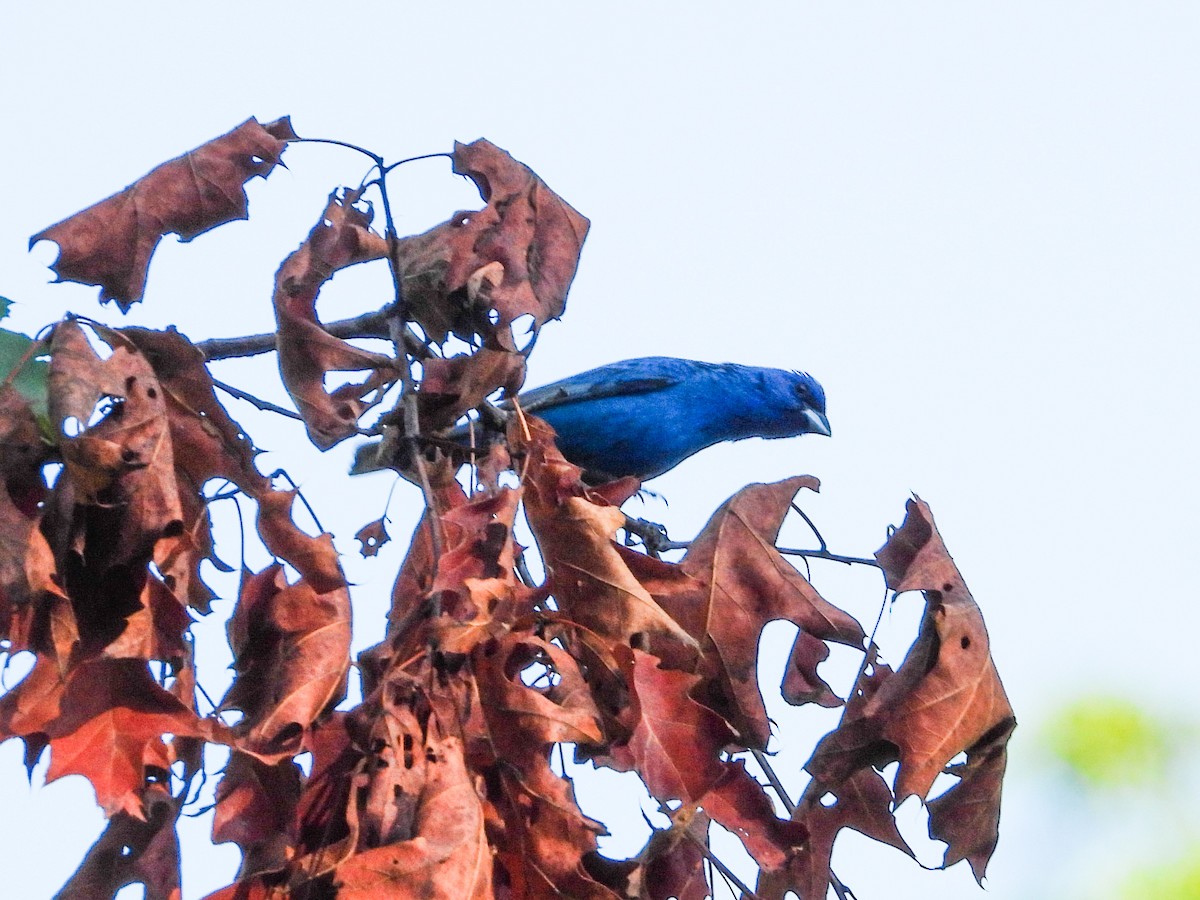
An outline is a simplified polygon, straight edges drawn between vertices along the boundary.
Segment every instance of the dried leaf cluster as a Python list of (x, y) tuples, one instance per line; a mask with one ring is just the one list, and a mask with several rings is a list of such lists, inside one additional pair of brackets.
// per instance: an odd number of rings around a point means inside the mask
[[(49, 750), (48, 780), (75, 773), (89, 779), (110, 824), (63, 890), (62, 897), (110, 897), (125, 883), (144, 882), (148, 898), (180, 897), (176, 824), (209, 743), (232, 749), (217, 790), (213, 840), (235, 842), (245, 855), (237, 881), (211, 897), (462, 897), (701, 898), (709, 895), (707, 828), (714, 821), (739, 837), (760, 868), (757, 897), (824, 898), (830, 886), (829, 853), (843, 827), (910, 852), (891, 815), (897, 799), (927, 795), (944, 770), (959, 781), (929, 804), (931, 835), (948, 843), (947, 866), (965, 858), (980, 879), (996, 842), (1005, 743), (1015, 721), (993, 664), (981, 615), (919, 499), (877, 555), (891, 590), (925, 592), (926, 611), (915, 646), (895, 671), (878, 661), (858, 621), (824, 599), (774, 545), (795, 493), (818, 486), (811, 477), (747, 486), (718, 509), (679, 562), (667, 562), (616, 541), (635, 482), (588, 488), (535, 416), (511, 415), (506, 442), (474, 461), (469, 481), (420, 437), (452, 423), (500, 389), (516, 391), (525, 371), (511, 326), (528, 315), (536, 328), (562, 313), (588, 223), (527, 168), (484, 140), (454, 148), (453, 167), (476, 182), (486, 205), (410, 239), (376, 233), (361, 190), (335, 192), (302, 245), (279, 266), (274, 295), (281, 375), (314, 444), (325, 449), (359, 432), (363, 414), (403, 380), (405, 400), (382, 418), (385, 445), (407, 448), (428, 504), (396, 580), (385, 638), (358, 658), (364, 701), (339, 711), (350, 670), (351, 592), (329, 534), (309, 536), (292, 520), (293, 497), (257, 471), (252, 443), (219, 403), (204, 355), (181, 334), (65, 319), (48, 336), (47, 418), (7, 381), (0, 388), (0, 635), (8, 652), (34, 651), (37, 665), (0, 700), (0, 739), (22, 737), (29, 767)], [(263, 126), (252, 120), (35, 237), (60, 244), (59, 277), (95, 285), (124, 309), (142, 298), (151, 251), (168, 231), (189, 238), (246, 213), (244, 182), (269, 172), (295, 134), (286, 120)], [(821, 740), (807, 765), (811, 782), (789, 817), (736, 754), (765, 749), (771, 730), (757, 676), (758, 637), (777, 618), (800, 626), (781, 693), (792, 704), (844, 705), (817, 670), (834, 642), (868, 654), (838, 727)], [(199, 573), (205, 559), (217, 565), (204, 486), (226, 480), (257, 505), (257, 535), (278, 561), (259, 572), (244, 571), (228, 629), (237, 677), (215, 711), (199, 711), (189, 623), (215, 600)], [(637, 773), (671, 819), (633, 860), (613, 861), (596, 853), (604, 825), (582, 812), (550, 753), (562, 743), (599, 765)], [(329, 331), (315, 313), (319, 289), (342, 267), (374, 260), (391, 266), (401, 289), (386, 312), (398, 357), (368, 352)], [(539, 584), (521, 577), (513, 523), (523, 506), (547, 577)], [(367, 556), (389, 538), (380, 520), (358, 532)], [(323, 377), (332, 370), (364, 373), (361, 381), (327, 392)], [(453, 334), (474, 349), (445, 359), (438, 349)], [(408, 354), (420, 355), (423, 380), (411, 383)], [(50, 463), (64, 466), (51, 488), (44, 477)], [(880, 770), (898, 761), (894, 789)], [(416, 404), (416, 434), (402, 404)], [(307, 776), (295, 758), (312, 753)], [(413, 350), (410, 325), (425, 335)]]

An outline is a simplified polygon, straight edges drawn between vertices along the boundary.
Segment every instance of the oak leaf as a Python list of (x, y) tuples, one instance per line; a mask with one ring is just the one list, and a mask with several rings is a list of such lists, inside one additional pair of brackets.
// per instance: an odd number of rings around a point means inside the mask
[[(617, 531), (624, 526), (625, 514), (585, 487), (580, 478), (581, 470), (564, 459), (553, 443), (553, 430), (535, 417), (515, 418), (510, 426), (510, 443), (526, 445), (525, 512), (550, 576), (550, 586), (565, 616), (603, 639), (629, 645), (656, 635), (692, 648), (698, 640), (687, 632), (659, 605), (633, 573), (614, 540)], [(527, 429), (528, 437), (521, 435), (521, 426)]]
[(763, 627), (772, 620), (783, 619), (796, 624), (813, 639), (861, 647), (866, 635), (853, 617), (824, 600), (774, 545), (795, 493), (802, 488), (817, 489), (817, 480), (803, 475), (773, 484), (750, 484), (723, 503), (690, 546), (679, 569), (701, 587), (697, 596), (689, 592), (663, 595), (659, 600), (704, 647), (700, 671), (717, 682), (728, 696), (728, 703), (714, 707), (737, 727), (745, 746), (765, 747), (770, 731), (757, 679), (758, 644)]
[(898, 801), (915, 794), (925, 799), (937, 777), (956, 754), (967, 752), (968, 764), (956, 770), (964, 778), (938, 799), (938, 823), (930, 823), (949, 843), (945, 865), (967, 857), (977, 878), (982, 878), (998, 832), (1001, 778), (1005, 762), (1004, 747), (1016, 721), (990, 655), (988, 638), (981, 614), (936, 529), (929, 506), (916, 497), (908, 502), (906, 520), (876, 555), (892, 591), (922, 590), (927, 604), (918, 637), (895, 673), (869, 666), (839, 728), (822, 739), (806, 767), (821, 784), (833, 791), (859, 769), (899, 760), (895, 791)]
[(400, 240), (397, 254), (410, 314), (438, 344), (451, 333), (469, 341), (477, 334), (490, 338), (488, 345), (510, 350), (516, 349), (510, 325), (522, 315), (532, 316), (534, 330), (562, 313), (590, 222), (547, 187), (533, 171), (490, 142), (481, 139), (470, 144), (456, 143), (453, 158), (454, 171), (472, 178), (487, 206), (476, 212), (462, 212), (426, 233)]
[(434, 900), (481, 900), (492, 897), (492, 854), (485, 835), (481, 800), (472, 776), (466, 767), (461, 743), (455, 738), (449, 737), (430, 743), (420, 751), (426, 756), (424, 780), (415, 818), (413, 838), (352, 855), (337, 868), (334, 876), (338, 898), (342, 900), (366, 900), (384, 896), (417, 896)]
[(96, 657), (74, 666), (64, 680), (53, 665), (41, 659), (22, 682), (0, 699), (0, 740), (21, 735), (32, 746), (50, 745), (51, 760), (46, 782), (74, 773), (87, 777), (96, 792), (97, 800), (108, 816), (122, 811), (136, 818), (144, 818), (142, 795), (148, 768), (163, 770), (174, 760), (162, 736), (220, 739), (224, 735), (213, 723), (198, 719), (195, 713), (169, 692), (156, 684), (143, 660)]
[(234, 842), (244, 854), (238, 877), (243, 878), (258, 872), (278, 869), (287, 862), (290, 850), (296, 839), (297, 825), (295, 816), (301, 788), (300, 768), (289, 758), (272, 765), (245, 753), (233, 751), (216, 790), (212, 837), (213, 843)]
[(788, 891), (794, 891), (801, 900), (825, 900), (830, 884), (830, 860), (835, 839), (842, 828), (851, 828), (879, 842), (888, 844), (913, 857), (912, 851), (899, 833), (892, 811), (893, 797), (886, 781), (874, 769), (867, 767), (858, 771), (832, 792), (812, 781), (792, 815), (792, 820), (804, 826), (809, 838), (793, 857), (785, 869), (761, 873), (754, 893), (763, 900), (782, 900)]
[[(357, 432), (357, 419), (381, 397), (387, 386), (399, 377), (395, 361), (386, 356), (361, 349), (327, 332), (316, 315), (316, 296), (325, 283), (344, 267), (386, 257), (387, 241), (369, 229), (371, 214), (359, 206), (360, 190), (331, 195), (322, 216), (300, 247), (286, 258), (276, 274), (273, 301), (276, 316), (278, 361), (282, 379), (304, 422), (311, 441), (323, 451)], [(331, 392), (325, 389), (324, 378), (332, 371), (369, 371), (363, 382), (345, 384)]]
[(53, 240), (62, 250), (53, 268), (59, 279), (101, 286), (100, 302), (116, 301), (124, 313), (143, 297), (150, 259), (163, 235), (174, 232), (185, 242), (219, 225), (248, 216), (244, 184), (255, 176), (266, 177), (278, 162), (287, 142), (296, 138), (287, 117), (262, 126), (253, 118), (226, 134), (156, 168), (120, 192), (31, 237), (30, 246), (42, 240)]
[(235, 659), (236, 679), (220, 706), (242, 710), (246, 715), (237, 727), (245, 747), (268, 755), (299, 746), (304, 730), (343, 697), (348, 669), (351, 631), (349, 595), (345, 585), (320, 593), (307, 577), (289, 586), (278, 563), (246, 579), (238, 603), (227, 627)]

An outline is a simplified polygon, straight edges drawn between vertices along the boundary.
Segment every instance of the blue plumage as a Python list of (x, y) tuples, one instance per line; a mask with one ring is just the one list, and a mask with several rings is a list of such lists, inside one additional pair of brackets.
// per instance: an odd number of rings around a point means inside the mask
[(768, 368), (703, 362), (665, 357), (648, 357), (609, 364), (519, 395), (522, 408), (546, 420), (558, 433), (558, 446), (566, 458), (583, 468), (589, 480), (596, 481), (630, 475), (646, 480), (662, 474), (700, 450), (717, 443), (753, 437), (779, 438), (811, 433), (830, 435), (822, 386), (808, 374)]

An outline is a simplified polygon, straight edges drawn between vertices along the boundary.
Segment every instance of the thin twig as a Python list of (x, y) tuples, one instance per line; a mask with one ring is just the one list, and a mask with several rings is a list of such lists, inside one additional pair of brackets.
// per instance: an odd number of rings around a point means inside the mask
[(798, 556), (806, 558), (814, 558), (840, 562), (848, 565), (859, 564), (879, 568), (879, 562), (873, 558), (868, 558), (849, 556), (833, 553), (823, 549), (807, 550), (780, 547), (776, 547), (777, 551), (784, 555)]
[(238, 388), (213, 378), (212, 382), (214, 386), (237, 398), (249, 402), (257, 408), (263, 411), (273, 412), (299, 421), (303, 421), (302, 417), (296, 412), (262, 399)]
[(292, 143), (325, 144), (340, 147), (352, 150), (366, 156), (371, 159), (377, 167), (383, 168), (383, 157), (358, 145), (348, 142), (335, 139), (321, 138), (296, 138), (289, 142)]
[(819, 542), (820, 548), (823, 551), (828, 549), (827, 543), (811, 518), (793, 501), (789, 503), (790, 508), (802, 517)]
[(417, 161), (442, 157), (453, 160), (454, 156), (452, 153), (440, 152), (436, 152), (407, 158), (386, 166), (381, 166), (381, 177), (385, 176), (401, 165)]
[[(212, 379), (212, 384), (221, 390), (239, 399), (247, 401), (262, 411), (275, 413), (297, 421), (304, 422), (303, 417), (294, 411), (268, 401), (216, 379)], [(379, 436), (377, 431), (355, 426), (354, 433), (370, 437)]]
[[(439, 517), (423, 454), (417, 445), (420, 429), (416, 390), (405, 344), (405, 336), (409, 330), (408, 310), (404, 294), (399, 253), (399, 242), (385, 178), (381, 176), (378, 185), (384, 212), (389, 266), (394, 286), (394, 300), (387, 312), (387, 325), (400, 365), (402, 388), (400, 400), (403, 410), (404, 440), (409, 449), (416, 468), (430, 517), (429, 521), (432, 557), (432, 576), (435, 580), (442, 550)], [(440, 598), (434, 596), (431, 616), (435, 618), (440, 614)], [(384, 172), (383, 162), (379, 160), (380, 172)]]
[(775, 772), (764, 752), (755, 748), (751, 748), (751, 753), (762, 770), (790, 816), (795, 813), (797, 807), (795, 802), (790, 797), (778, 776)]
[(708, 845), (688, 830), (684, 830), (685, 834), (700, 850), (709, 863), (728, 881), (740, 891), (744, 900), (759, 900), (758, 895), (752, 890), (713, 853)]
[[(787, 792), (765, 753), (759, 749), (751, 748), (751, 752), (755, 759), (790, 816), (793, 816), (798, 807)], [(829, 873), (830, 882), (838, 896), (839, 900), (857, 900), (854, 895), (830, 868)]]
[(318, 517), (315, 510), (307, 500), (299, 486), (285, 469), (280, 468), (272, 472), (268, 477), (272, 480), (277, 477), (282, 477), (289, 483), (304, 507), (306, 508), (313, 520), (319, 532), (324, 534), (325, 530)]

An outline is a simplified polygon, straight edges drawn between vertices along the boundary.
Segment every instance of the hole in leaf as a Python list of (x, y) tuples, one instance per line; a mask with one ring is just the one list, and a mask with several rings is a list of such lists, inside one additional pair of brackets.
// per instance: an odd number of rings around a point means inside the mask
[(263, 157), (256, 155), (252, 155), (250, 158), (252, 163), (257, 166), (257, 165), (261, 165), (264, 161)]
[(488, 321), (493, 325), (499, 324), (500, 318), (500, 313), (495, 309), (493, 308), (488, 310), (487, 315)]
[(309, 777), (312, 769), (313, 757), (311, 752), (304, 752), (294, 757), (294, 761), (301, 770), (305, 777)]
[(514, 342), (518, 351), (522, 352), (530, 345), (537, 333), (536, 320), (531, 314), (526, 313), (520, 316), (513, 321), (511, 328)]
[(830, 808), (834, 806), (838, 801), (836, 795), (830, 792), (826, 792), (820, 799), (820, 802), (823, 807)]
[(63, 422), (61, 428), (63, 435), (69, 438), (74, 438), (79, 436), (85, 430), (83, 425), (77, 417), (73, 416), (68, 416)]

